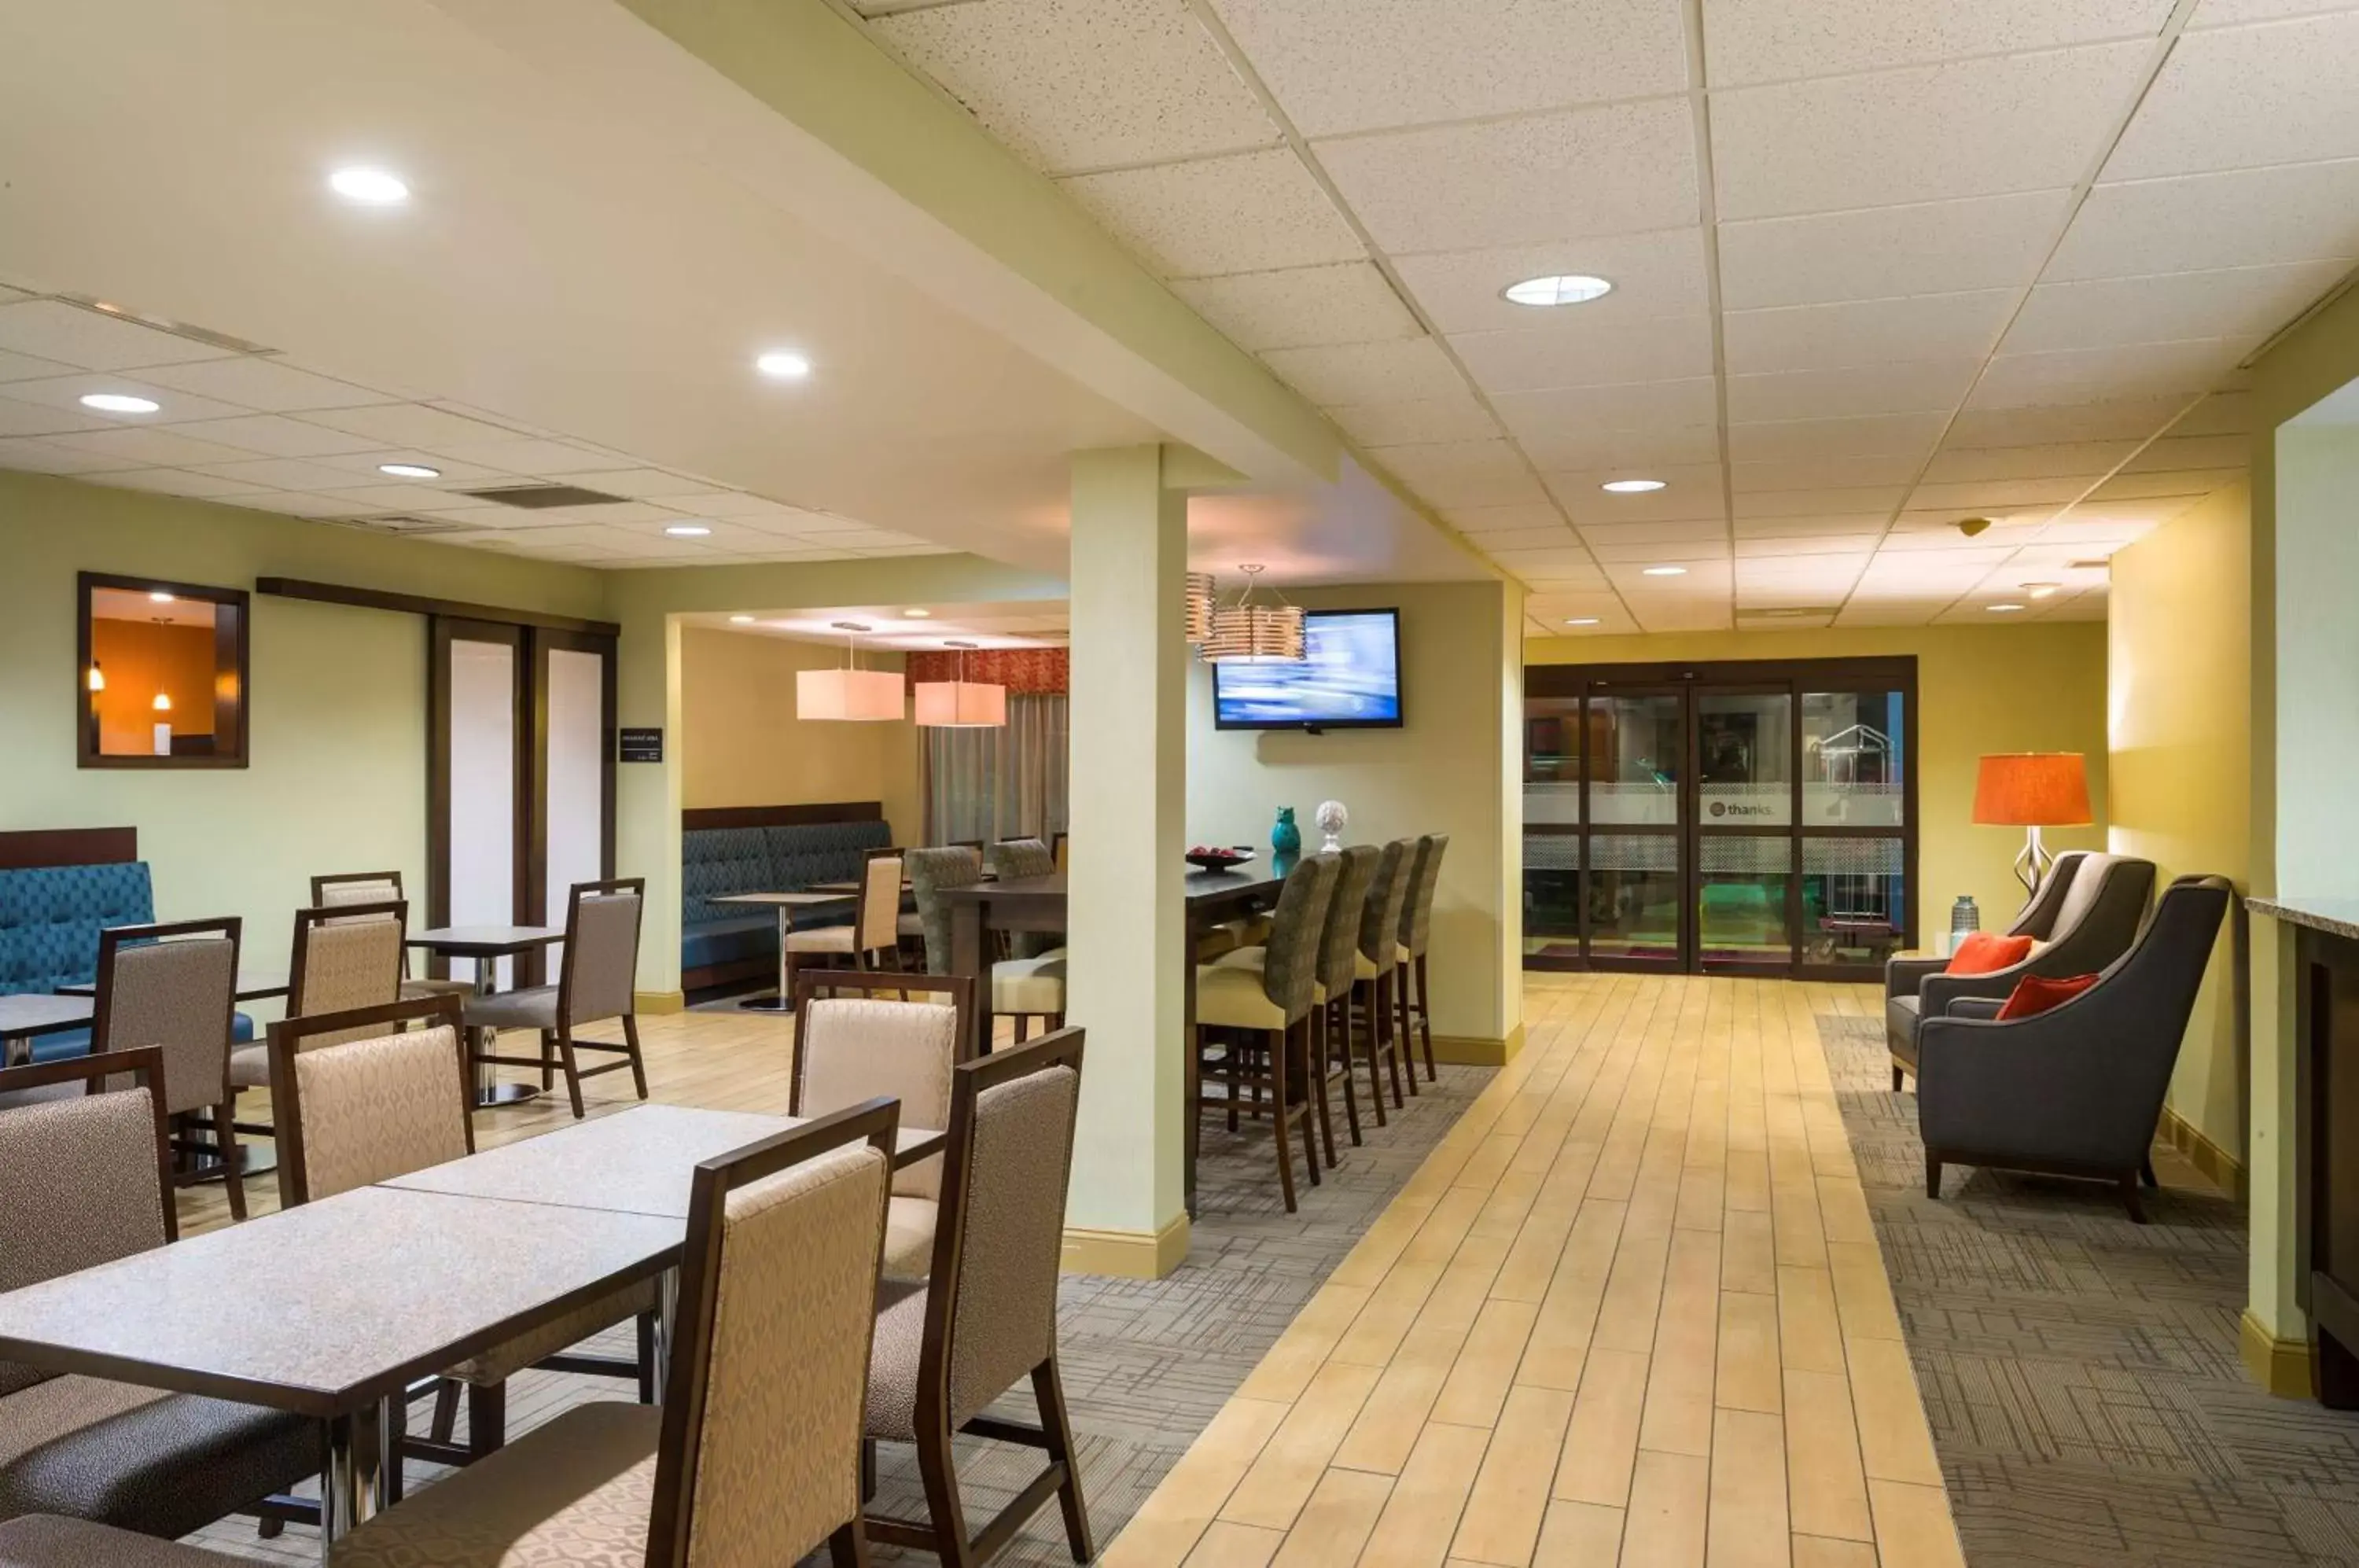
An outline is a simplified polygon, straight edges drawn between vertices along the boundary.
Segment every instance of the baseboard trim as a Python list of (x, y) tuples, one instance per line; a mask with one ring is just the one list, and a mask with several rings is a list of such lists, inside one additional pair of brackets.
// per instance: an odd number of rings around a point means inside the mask
[(1519, 1022), (1505, 1039), (1435, 1035), (1432, 1041), (1436, 1062), (1456, 1064), (1499, 1067), (1510, 1062), (1522, 1051), (1525, 1041), (1524, 1026)]
[(684, 993), (678, 990), (665, 991), (636, 991), (634, 995), (635, 1008), (639, 1014), (660, 1015), (679, 1013), (684, 1010), (686, 1004)]
[(1183, 1211), (1155, 1233), (1067, 1225), (1063, 1232), (1060, 1265), (1063, 1271), (1145, 1279), (1160, 1279), (1174, 1272), (1188, 1254), (1190, 1231), (1189, 1215)]
[(2198, 1170), (2213, 1185), (2240, 1203), (2245, 1197), (2245, 1172), (2241, 1161), (2167, 1105), (2162, 1110), (2158, 1131), (2165, 1142)]
[(2247, 1310), (2239, 1320), (2239, 1354), (2249, 1375), (2272, 1396), (2305, 1399), (2313, 1398), (2311, 1348), (2306, 1339), (2278, 1339)]

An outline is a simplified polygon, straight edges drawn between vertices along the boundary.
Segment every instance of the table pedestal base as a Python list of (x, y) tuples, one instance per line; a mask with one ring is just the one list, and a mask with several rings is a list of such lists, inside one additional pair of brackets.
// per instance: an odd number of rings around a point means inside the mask
[(784, 1013), (792, 1011), (790, 998), (781, 996), (745, 998), (739, 1001), (736, 1006), (742, 1010)]
[(531, 1102), (538, 1099), (543, 1092), (536, 1086), (516, 1082), (497, 1082), (478, 1086), (474, 1109), (495, 1109)]

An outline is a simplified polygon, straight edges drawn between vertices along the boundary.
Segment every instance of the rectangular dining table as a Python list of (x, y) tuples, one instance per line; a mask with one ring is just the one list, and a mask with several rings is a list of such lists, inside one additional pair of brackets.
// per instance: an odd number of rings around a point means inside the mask
[(778, 944), (778, 989), (776, 998), (756, 997), (741, 999), (737, 1004), (740, 1009), (785, 1012), (792, 1009), (792, 998), (789, 993), (788, 941), (798, 911), (825, 906), (842, 906), (853, 901), (853, 895), (809, 889), (798, 891), (764, 891), (712, 896), (709, 901), (773, 909), (777, 914)]
[[(940, 890), (951, 915), (950, 973), (974, 978), (980, 1004), (975, 1009), (975, 1052), (988, 1053), (992, 1040), (987, 931), (1063, 932), (1069, 929), (1067, 874), (1061, 871), (1039, 877), (1009, 878)], [(1183, 1040), (1187, 1109), (1183, 1136), (1183, 1178), (1186, 1204), (1191, 1216), (1196, 1213), (1199, 1128), (1193, 1107), (1198, 1090), (1199, 1065), (1192, 1043), (1196, 1007), (1195, 953), (1200, 938), (1213, 925), (1274, 906), (1284, 878), (1256, 866), (1254, 869), (1192, 873), (1183, 878)]]
[(92, 997), (81, 996), (56, 996), (27, 992), (0, 995), (0, 1066), (20, 1066), (29, 1058), (30, 1041), (35, 1036), (90, 1027), (95, 1007)]

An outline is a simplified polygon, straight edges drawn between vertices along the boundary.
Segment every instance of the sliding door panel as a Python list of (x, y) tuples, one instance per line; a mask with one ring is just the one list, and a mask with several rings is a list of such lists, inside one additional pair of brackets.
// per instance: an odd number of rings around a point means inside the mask
[(561, 925), (566, 918), (570, 890), (574, 884), (602, 880), (613, 875), (614, 640), (552, 631), (536, 631), (534, 699), (537, 734), (532, 884), (534, 924)]
[[(438, 617), (433, 632), (433, 803), (430, 909), (427, 922), (437, 927), (520, 924), (525, 915), (521, 874), (526, 846), (518, 807), (524, 772), (523, 632), (515, 626)], [(495, 983), (503, 990), (514, 983), (511, 960), (501, 960)]]

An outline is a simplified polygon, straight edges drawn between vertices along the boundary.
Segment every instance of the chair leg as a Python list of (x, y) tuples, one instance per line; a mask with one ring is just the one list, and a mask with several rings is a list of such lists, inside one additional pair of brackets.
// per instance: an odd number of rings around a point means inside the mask
[(438, 1383), (429, 1429), (430, 1437), (437, 1443), (449, 1443), (454, 1434), (462, 1386), (455, 1379), (444, 1378)]
[(1355, 982), (1354, 994), (1364, 992), (1366, 1005), (1363, 1012), (1365, 1028), (1362, 1035), (1363, 1053), (1368, 1074), (1371, 1100), (1377, 1127), (1382, 1128), (1387, 1125), (1387, 1115), (1384, 1102), (1379, 1030), (1377, 1023), (1375, 981)]
[(637, 1314), (636, 1321), (638, 1400), (643, 1405), (652, 1405), (658, 1402), (659, 1391), (656, 1384), (657, 1315), (650, 1312)]
[(780, 975), (780, 983), (783, 987), (780, 996), (780, 1005), (782, 1009), (791, 1005), (796, 978), (797, 959), (790, 950), (782, 954)]
[(497, 1451), (505, 1445), (506, 1408), (505, 1382), (489, 1385), (466, 1385), (469, 1430), (467, 1445), (471, 1462)]
[(975, 1568), (975, 1561), (967, 1532), (955, 1470), (951, 1434), (943, 1431), (920, 1434), (915, 1443), (929, 1517), (935, 1539), (935, 1552), (944, 1568)]
[(1396, 1109), (1405, 1105), (1400, 1067), (1402, 1048), (1394, 1028), (1395, 1021), (1393, 1005), (1394, 992), (1398, 972), (1396, 966), (1381, 974), (1376, 980), (1378, 1025), (1383, 1040), (1383, 1051)]
[(576, 1120), (582, 1119), (586, 1114), (581, 1088), (577, 1059), (569, 1029), (560, 1028), (556, 1034), (561, 1066), (571, 1104), (571, 1114)]
[(1032, 1383), (1051, 1463), (1062, 1465), (1065, 1474), (1058, 1491), (1071, 1554), (1076, 1564), (1091, 1563), (1095, 1552), (1081, 1485), (1071, 1428), (1065, 1403), (1058, 1366), (1053, 1354), (1032, 1371)]
[(397, 1392), (386, 1401), (386, 1452), (381, 1455), (381, 1483), (383, 1506), (389, 1508), (401, 1500), (404, 1491), (404, 1469), (402, 1457), (408, 1425), (408, 1401), (406, 1393)]
[(1926, 1186), (1928, 1198), (1938, 1200), (1941, 1197), (1941, 1179), (1944, 1162), (1940, 1157), (1931, 1150), (1927, 1150), (1925, 1157)]
[(1024, 1043), (1029, 1039), (1029, 1015), (1018, 1013), (1014, 1016), (1014, 1042), (1019, 1045)]
[(1284, 1206), (1288, 1213), (1296, 1213), (1298, 1205), (1291, 1163), (1291, 1132), (1284, 1110), (1286, 1040), (1282, 1031), (1271, 1031), (1277, 1035), (1271, 1055), (1269, 1072), (1275, 1083), (1279, 1103), (1278, 1115), (1273, 1119), (1273, 1143), (1277, 1163)]
[(869, 1568), (870, 1561), (864, 1518), (856, 1517), (831, 1534), (828, 1541), (832, 1568)]
[(2158, 1190), (2160, 1185), (2150, 1157), (2141, 1162), (2140, 1175), (2146, 1186)]
[(648, 1098), (649, 1092), (636, 1026), (635, 1013), (626, 1013), (619, 1019), (628, 1051), (628, 1058), (637, 1098), (643, 1101)]
[[(1326, 1007), (1330, 1028), (1329, 1043), (1337, 1046), (1333, 1058), (1340, 1064), (1350, 1142), (1356, 1147), (1363, 1145), (1363, 1136), (1357, 1109), (1354, 1073), (1356, 1070), (1353, 1055), (1353, 1029), (1350, 1000), (1348, 992), (1339, 1000), (1332, 1000)], [(1340, 1031), (1340, 1043), (1335, 1040), (1335, 1031)]]
[(1308, 1021), (1310, 1035), (1309, 1084), (1316, 1095), (1316, 1111), (1326, 1165), (1332, 1169), (1337, 1165), (1338, 1155), (1333, 1135), (1330, 1089), (1330, 1056), (1326, 1037), (1327, 1018), (1323, 1007), (1313, 1010)]
[(2133, 1171), (2124, 1174), (2119, 1180), (2118, 1191), (2129, 1217), (2133, 1223), (2142, 1225), (2147, 1223), (2139, 1188), (2139, 1172)]
[(226, 1101), (212, 1107), (209, 1113), (216, 1149), (223, 1165), (224, 1184), (230, 1211), (234, 1221), (244, 1221), (248, 1215), (243, 1180), (243, 1153), (234, 1129), (234, 1107)]
[(1276, 1109), (1280, 1133), (1284, 1136), (1299, 1116), (1307, 1169), (1313, 1187), (1323, 1183), (1319, 1151), (1314, 1141), (1313, 1113), (1307, 1095), (1317, 1080), (1310, 1068), (1310, 1020), (1307, 1014), (1287, 1031), (1282, 1042), (1285, 1053), (1290, 1058), (1295, 1054), (1297, 1040), (1300, 1040), (1303, 1098), (1299, 1105), (1288, 1105), (1281, 1092)]
[(1891, 1069), (1892, 1091), (1897, 1093), (1903, 1091), (1905, 1080), (1905, 1070), (1897, 1063)]
[(1429, 1083), (1438, 1081), (1438, 1073), (1430, 1024), (1430, 978), (1426, 953), (1420, 953), (1415, 955), (1413, 961), (1417, 989), (1417, 1011), (1422, 1051)]
[(1405, 1069), (1408, 1093), (1411, 1097), (1419, 1094), (1412, 1047), (1413, 1035), (1409, 1007), (1409, 972), (1406, 965), (1397, 962), (1392, 972), (1395, 1007), (1397, 1072)]

